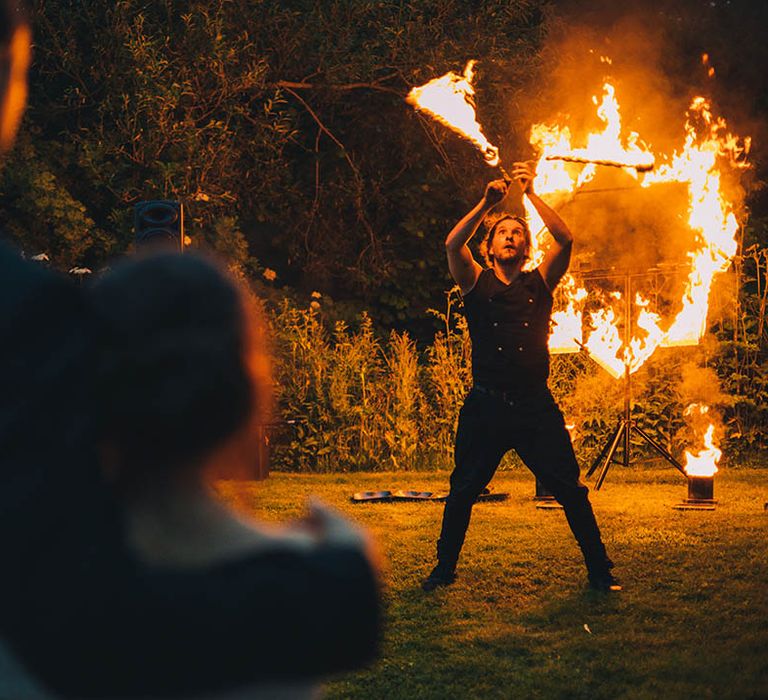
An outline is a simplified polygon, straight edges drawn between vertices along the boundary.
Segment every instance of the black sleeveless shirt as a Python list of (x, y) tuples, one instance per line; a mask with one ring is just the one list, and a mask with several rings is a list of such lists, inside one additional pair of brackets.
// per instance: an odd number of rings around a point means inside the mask
[(548, 340), (552, 307), (552, 296), (538, 269), (523, 272), (509, 285), (504, 284), (490, 268), (481, 272), (474, 288), (464, 296), (464, 307), (472, 344), (472, 359), (473, 379), (475, 383), (490, 388), (522, 392), (531, 387), (546, 385), (549, 372)]

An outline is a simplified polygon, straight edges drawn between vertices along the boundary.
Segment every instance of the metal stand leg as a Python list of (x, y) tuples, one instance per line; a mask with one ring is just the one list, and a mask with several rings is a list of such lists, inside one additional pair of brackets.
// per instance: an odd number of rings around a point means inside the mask
[(627, 453), (626, 440), (627, 435), (626, 426), (623, 418), (620, 422), (605, 459), (604, 464), (595, 484), (595, 489), (596, 491), (600, 489), (610, 466), (613, 460), (614, 455), (622, 438), (625, 440), (625, 453), (624, 458), (626, 462)]
[(623, 422), (620, 418), (616, 427), (604, 445), (599, 454), (592, 464), (586, 474), (587, 479), (593, 474), (603, 462), (616, 436), (621, 431)]
[(660, 445), (649, 435), (639, 427), (635, 425), (634, 427), (637, 433), (669, 463), (680, 471), (683, 475), (688, 476), (685, 471), (684, 467), (664, 448)]
[[(623, 453), (621, 463), (626, 467), (630, 466), (631, 436), (632, 429), (655, 450), (663, 458), (687, 477), (685, 470), (679, 462), (664, 448), (660, 445), (649, 435), (635, 424), (631, 416), (631, 373), (629, 364), (625, 359), (624, 374), (624, 406), (622, 416), (619, 420), (617, 426), (586, 473), (586, 478), (590, 477), (600, 468), (600, 472), (595, 483), (595, 490), (599, 490), (606, 476), (611, 463), (618, 460), (613, 459), (620, 442), (623, 442)], [(624, 344), (626, 348), (630, 347), (631, 337), (630, 329), (632, 312), (631, 305), (631, 273), (625, 274), (624, 295), (625, 308), (624, 317)]]
[(585, 476), (590, 477), (597, 469), (601, 468), (595, 483), (595, 490), (600, 490), (611, 463), (618, 461), (613, 459), (620, 443), (623, 442), (623, 453), (621, 462), (625, 467), (630, 465), (630, 435), (633, 430), (662, 457), (679, 471), (688, 478), (684, 468), (675, 457), (633, 421), (628, 421), (622, 418)]

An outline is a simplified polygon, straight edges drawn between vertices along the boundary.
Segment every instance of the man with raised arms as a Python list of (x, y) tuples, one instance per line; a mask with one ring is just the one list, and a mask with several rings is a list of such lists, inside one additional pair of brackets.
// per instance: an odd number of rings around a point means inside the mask
[(437, 546), (438, 563), (421, 585), (426, 592), (454, 582), (459, 557), (475, 500), (491, 480), (504, 454), (513, 448), (533, 474), (564, 508), (566, 518), (583, 554), (590, 588), (605, 592), (621, 589), (611, 572), (613, 565), (607, 556), (589, 499), (587, 487), (580, 482), (578, 465), (563, 417), (547, 386), (549, 371), (548, 341), (554, 289), (568, 268), (574, 238), (565, 223), (533, 190), (534, 173), (529, 164), (517, 162), (511, 174), (543, 220), (554, 240), (536, 269), (523, 270), (531, 249), (531, 234), (525, 218), (502, 214), (495, 222), (479, 247), (488, 267), (478, 264), (467, 245), (487, 214), (506, 197), (509, 185), (504, 179), (488, 183), (482, 200), (451, 229), (445, 241), (450, 273), (461, 290), (472, 346), (473, 385), (462, 406), (455, 442), (455, 464)]

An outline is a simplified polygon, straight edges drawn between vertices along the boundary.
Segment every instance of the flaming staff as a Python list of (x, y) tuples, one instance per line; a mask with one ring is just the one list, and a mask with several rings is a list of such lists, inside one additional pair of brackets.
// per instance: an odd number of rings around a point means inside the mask
[(407, 102), (418, 110), (426, 113), (437, 121), (473, 143), (482, 153), (486, 163), (490, 166), (498, 168), (504, 178), (511, 181), (511, 178), (500, 164), (499, 150), (486, 138), (476, 117), (475, 91), (472, 83), (474, 76), (474, 66), (477, 61), (471, 60), (466, 65), (463, 76), (450, 71), (442, 76), (434, 79), (421, 86), (412, 88), (406, 98)]
[(630, 168), (640, 172), (647, 172), (653, 169), (655, 165), (655, 159), (651, 153), (648, 158), (640, 161), (630, 162), (624, 162), (602, 158), (594, 158), (572, 154), (565, 154), (559, 155), (553, 154), (545, 156), (545, 160), (550, 161), (560, 161), (584, 164), (590, 164), (621, 168)]

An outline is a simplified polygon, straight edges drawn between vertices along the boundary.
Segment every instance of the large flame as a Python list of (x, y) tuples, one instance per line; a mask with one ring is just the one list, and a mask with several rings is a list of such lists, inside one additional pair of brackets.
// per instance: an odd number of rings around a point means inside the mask
[[(588, 134), (586, 148), (572, 148), (569, 142), (561, 139), (546, 145), (542, 155), (545, 160), (559, 160), (592, 164), (590, 174), (594, 174), (594, 165), (613, 165), (643, 171), (652, 169), (655, 163), (654, 155), (641, 145), (638, 133), (631, 132), (624, 145), (621, 138), (621, 121), (618, 102), (615, 97), (615, 88), (607, 82), (603, 86), (604, 95), (599, 105), (595, 96), (592, 101), (597, 105), (597, 113), (604, 125), (603, 132)], [(540, 133), (535, 137), (541, 139)], [(533, 137), (530, 141), (535, 144)]]
[[(619, 293), (614, 302), (584, 316), (584, 306), (590, 294), (568, 274), (562, 282), (564, 304), (554, 312), (549, 346), (552, 353), (573, 352), (584, 347), (599, 364), (617, 378), (637, 371), (659, 346), (696, 345), (705, 334), (710, 291), (714, 275), (728, 269), (736, 252), (738, 223), (732, 205), (724, 194), (720, 169), (725, 161), (731, 167), (747, 167), (745, 157), (750, 147), (750, 138), (741, 139), (728, 133), (725, 119), (713, 116), (708, 100), (698, 96), (691, 102), (684, 127), (685, 139), (681, 152), (657, 158), (634, 131), (623, 137), (619, 104), (614, 86), (605, 81), (601, 98), (592, 97), (603, 129), (586, 135), (583, 146), (573, 146), (569, 126), (537, 124), (531, 128), (530, 142), (540, 153), (533, 186), (554, 206), (573, 197), (583, 185), (593, 179), (600, 164), (620, 167), (643, 187), (658, 183), (682, 183), (687, 186), (689, 198), (688, 224), (697, 234), (696, 248), (688, 253), (691, 266), (687, 284), (674, 317), (664, 321), (650, 309), (648, 301), (637, 295), (633, 304), (638, 316), (633, 322)], [(472, 82), (475, 61), (469, 61), (462, 76), (452, 72), (411, 90), (406, 101), (473, 142), (481, 150), (489, 166), (499, 164), (498, 149), (487, 140), (477, 120)], [(548, 237), (543, 222), (529, 200), (524, 200), (531, 230), (536, 232), (529, 269), (541, 263)], [(636, 326), (630, 335), (626, 323)], [(565, 162), (584, 164), (581, 169)], [(610, 64), (610, 59), (602, 56), (600, 60)]]
[(552, 330), (549, 340), (549, 348), (551, 353), (561, 353), (578, 352), (582, 345), (582, 313), (580, 309), (581, 304), (587, 296), (587, 291), (582, 288), (578, 288), (572, 276), (565, 279), (560, 288), (567, 300), (566, 309), (554, 311), (552, 315)]
[(475, 60), (468, 61), (463, 75), (450, 72), (419, 87), (412, 88), (406, 98), (407, 102), (419, 110), (424, 111), (441, 123), (468, 139), (481, 150), (488, 165), (495, 166), (500, 162), (497, 148), (487, 140), (477, 120), (473, 84)]
[[(686, 474), (693, 476), (711, 477), (718, 471), (717, 464), (721, 458), (722, 452), (714, 443), (713, 438), (715, 428), (713, 424), (709, 423), (703, 437), (704, 448), (694, 455), (686, 449), (685, 454), (686, 461), (684, 467)], [(706, 415), (709, 409), (706, 405), (692, 404), (685, 411), (686, 417), (698, 413), (699, 417)]]
[[(685, 141), (682, 149), (651, 172), (645, 171), (658, 160), (642, 143), (637, 132), (622, 139), (620, 111), (613, 86), (605, 82), (601, 101), (593, 97), (603, 128), (601, 132), (587, 135), (585, 147), (573, 147), (569, 126), (536, 124), (531, 129), (530, 141), (540, 152), (534, 185), (538, 193), (554, 204), (572, 198), (580, 187), (592, 179), (599, 164), (619, 165), (644, 188), (657, 183), (685, 183), (689, 197), (688, 225), (697, 233), (696, 249), (688, 253), (691, 266), (686, 288), (674, 317), (665, 322), (649, 308), (649, 302), (638, 295), (633, 308), (639, 310), (632, 335), (620, 330), (619, 325), (627, 322), (624, 306), (608, 306), (587, 315), (584, 344), (579, 341), (586, 290), (567, 275), (564, 281), (565, 308), (554, 313), (550, 347), (551, 352), (569, 352), (580, 346), (586, 348), (594, 359), (615, 377), (636, 372), (658, 347), (697, 344), (705, 333), (710, 291), (714, 275), (728, 269), (736, 252), (738, 223), (731, 204), (724, 193), (720, 168), (724, 162), (733, 167), (747, 167), (744, 158), (750, 147), (749, 139), (740, 139), (728, 133), (725, 119), (713, 117), (708, 100), (699, 96), (692, 101), (685, 124)], [(542, 258), (546, 237), (543, 222), (527, 200), (526, 209), (533, 230), (538, 231), (531, 266), (538, 265)], [(563, 161), (588, 162), (577, 173)]]
[(696, 97), (689, 108), (684, 149), (680, 154), (675, 153), (671, 162), (643, 179), (642, 186), (648, 186), (656, 182), (682, 182), (688, 185), (690, 202), (688, 223), (699, 235), (699, 248), (690, 253), (691, 267), (687, 287), (682, 300), (682, 307), (666, 333), (664, 345), (697, 344), (706, 330), (709, 294), (714, 274), (728, 269), (737, 250), (737, 236), (738, 224), (732, 206), (724, 196), (721, 186), (721, 174), (718, 168), (718, 156), (728, 156), (730, 163), (737, 167), (744, 167), (743, 155), (749, 150), (749, 139), (745, 140), (743, 147), (726, 129), (726, 123), (722, 118), (714, 119), (708, 102), (704, 98)]

